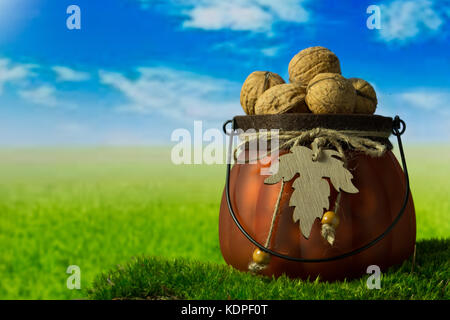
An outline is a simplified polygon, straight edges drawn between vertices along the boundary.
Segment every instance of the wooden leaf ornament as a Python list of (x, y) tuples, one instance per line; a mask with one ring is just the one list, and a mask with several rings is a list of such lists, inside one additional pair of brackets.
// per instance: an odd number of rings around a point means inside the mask
[(350, 193), (358, 193), (358, 189), (352, 184), (351, 180), (353, 176), (344, 166), (343, 162), (339, 157), (339, 152), (332, 150), (322, 150), (319, 158), (315, 161), (311, 160), (313, 155), (312, 150), (307, 147), (301, 146), (295, 146), (290, 149), (290, 152), (279, 157), (278, 172), (265, 179), (264, 183), (269, 184), (275, 184), (282, 180), (286, 182), (292, 180), (296, 174), (299, 174), (292, 185), (294, 190), (290, 199), (289, 205), (295, 207), (293, 215), (294, 222), (299, 221), (300, 229), (305, 238), (309, 237), (312, 226), (316, 218), (321, 218), (323, 214), (323, 209), (329, 210), (329, 202), (330, 190), (328, 182), (323, 178), (329, 178), (334, 187), (338, 191), (342, 191)]

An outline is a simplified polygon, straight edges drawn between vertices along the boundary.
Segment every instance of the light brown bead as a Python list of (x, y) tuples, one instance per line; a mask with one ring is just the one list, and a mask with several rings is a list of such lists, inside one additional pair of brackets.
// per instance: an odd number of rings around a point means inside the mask
[(340, 222), (338, 215), (334, 214), (336, 213), (332, 211), (328, 211), (324, 213), (324, 214), (321, 221), (322, 224), (328, 224), (332, 226), (333, 228), (337, 228)]
[(263, 265), (267, 265), (270, 261), (270, 254), (263, 251), (257, 248), (257, 249), (254, 250), (253, 255), (252, 257), (254, 262)]

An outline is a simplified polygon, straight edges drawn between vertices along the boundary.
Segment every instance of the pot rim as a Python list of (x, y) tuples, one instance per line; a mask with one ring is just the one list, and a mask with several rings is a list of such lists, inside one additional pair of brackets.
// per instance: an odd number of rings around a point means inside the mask
[(308, 130), (316, 128), (323, 128), (337, 130), (351, 130), (366, 131), (387, 132), (391, 133), (393, 128), (393, 119), (390, 117), (386, 117), (378, 115), (354, 114), (296, 114), (293, 113), (289, 114), (259, 115), (240, 115), (233, 118), (235, 129), (241, 129), (245, 131), (249, 129), (261, 130), (262, 129), (278, 129), (281, 131), (287, 131)]

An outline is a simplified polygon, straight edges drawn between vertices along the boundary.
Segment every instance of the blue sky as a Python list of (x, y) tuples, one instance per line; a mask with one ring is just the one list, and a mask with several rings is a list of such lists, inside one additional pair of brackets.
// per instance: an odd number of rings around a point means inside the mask
[[(301, 49), (316, 45), (328, 47), (339, 56), (344, 77), (362, 77), (373, 84), (377, 90), (379, 105), (376, 113), (389, 116), (398, 114), (408, 122), (407, 139), (412, 142), (450, 141), (450, 0), (343, 1), (195, 0), (160, 1), (142, 0), (52, 0), (0, 0), (0, 146), (168, 144), (172, 130), (179, 128), (193, 129), (193, 120), (204, 120), (204, 128), (220, 127), (223, 121), (243, 112), (238, 102), (240, 87), (248, 74), (255, 70), (267, 70), (279, 73), (286, 81), (288, 61)], [(81, 30), (69, 30), (66, 26), (67, 6), (77, 4), (81, 10)], [(369, 14), (365, 11), (369, 5), (378, 5), (381, 13), (381, 30), (369, 30), (365, 24)]]

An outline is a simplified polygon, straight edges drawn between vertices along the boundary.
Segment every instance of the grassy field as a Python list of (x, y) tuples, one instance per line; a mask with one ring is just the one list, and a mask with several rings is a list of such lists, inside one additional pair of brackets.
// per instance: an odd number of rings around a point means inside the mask
[(423, 240), (417, 243), (416, 259), (413, 272), (411, 260), (407, 261), (399, 267), (393, 267), (381, 276), (381, 290), (367, 290), (367, 276), (351, 281), (329, 283), (317, 281), (303, 281), (282, 276), (276, 279), (253, 275), (236, 271), (232, 267), (178, 258), (174, 259), (147, 257), (137, 257), (127, 264), (107, 273), (96, 279), (93, 289), (89, 290), (89, 296), (94, 299), (216, 299), (224, 300), (231, 299), (384, 299), (450, 299), (450, 289), (448, 285), (450, 253), (450, 240)]
[[(118, 285), (113, 291), (104, 284), (109, 282), (100, 273), (113, 269), (115, 274), (123, 270), (123, 283), (133, 283), (131, 277), (139, 273), (131, 257), (152, 256), (161, 258), (138, 258), (146, 265), (139, 272), (149, 273), (165, 264), (170, 272), (186, 268), (187, 281), (197, 280), (207, 266), (214, 265), (219, 273), (228, 279), (231, 292), (237, 297), (254, 297), (237, 293), (236, 283), (243, 281), (256, 287), (267, 286), (268, 297), (305, 298), (328, 298), (328, 294), (318, 294), (316, 289), (307, 287), (296, 295), (280, 291), (283, 286), (298, 291), (299, 282), (282, 279), (272, 282), (233, 271), (225, 266), (218, 246), (218, 209), (224, 182), (224, 166), (175, 166), (170, 163), (168, 148), (94, 148), (88, 149), (0, 149), (0, 299), (62, 299), (85, 298), (95, 278), (97, 291), (91, 291), (91, 297), (112, 298), (121, 292), (122, 296), (153, 296), (156, 292), (131, 292)], [(450, 148), (441, 146), (410, 147), (406, 150), (417, 217), (417, 235), (420, 240), (435, 238), (446, 239), (450, 238), (450, 182)], [(417, 280), (421, 283), (413, 286), (429, 286), (429, 297), (439, 298), (448, 290), (449, 266), (448, 262), (449, 240), (440, 242), (423, 242), (418, 250), (418, 259), (430, 260), (420, 256), (422, 252), (435, 253), (435, 257), (448, 257), (440, 264), (427, 266)], [(81, 290), (69, 290), (66, 286), (66, 270), (69, 265), (78, 265), (81, 269)], [(173, 292), (160, 294), (192, 298), (204, 297), (192, 288)], [(329, 285), (330, 291), (355, 292), (357, 282)], [(417, 282), (412, 278), (405, 278), (403, 284)], [(395, 275), (387, 278), (395, 285)], [(173, 278), (160, 280), (170, 284)], [(394, 272), (403, 272), (401, 268)]]

